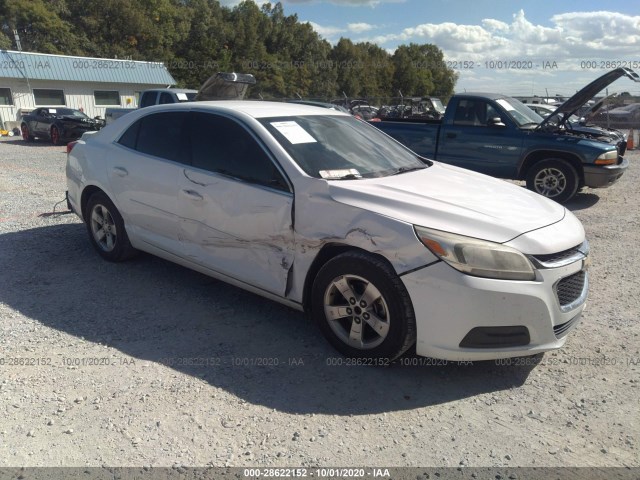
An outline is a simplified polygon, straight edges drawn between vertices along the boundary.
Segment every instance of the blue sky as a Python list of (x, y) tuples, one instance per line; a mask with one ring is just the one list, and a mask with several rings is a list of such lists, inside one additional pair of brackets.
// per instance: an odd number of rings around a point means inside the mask
[[(284, 0), (283, 4), (286, 15), (296, 14), (301, 22), (309, 22), (320, 35), (333, 44), (341, 37), (375, 43), (392, 53), (399, 44), (418, 43), (433, 43), (443, 50), (446, 61), (461, 74), (455, 90), (483, 90), (515, 95), (571, 94), (582, 86), (615, 66), (630, 66), (640, 73), (640, 0), (621, 0), (571, 2), (484, 0)], [(622, 79), (612, 85), (610, 91), (629, 91), (640, 95), (640, 84)], [(238, 0), (222, 0), (223, 4), (233, 6)]]

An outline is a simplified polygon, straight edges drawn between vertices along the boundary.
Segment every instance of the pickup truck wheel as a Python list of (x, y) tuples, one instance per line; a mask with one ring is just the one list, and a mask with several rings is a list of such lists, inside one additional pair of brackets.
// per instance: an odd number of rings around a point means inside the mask
[(526, 177), (526, 182), (527, 188), (537, 193), (560, 203), (564, 203), (570, 199), (576, 194), (579, 183), (579, 178), (576, 170), (568, 161), (561, 159), (547, 159), (534, 164), (529, 170)]
[(313, 284), (311, 314), (327, 340), (340, 352), (347, 357), (373, 359), (390, 361), (402, 355), (415, 341), (416, 335), (415, 316), (409, 295), (400, 279), (389, 265), (382, 260), (360, 252), (347, 252), (332, 259), (321, 268)]
[(123, 261), (135, 255), (138, 252), (131, 246), (125, 229), (124, 222), (116, 207), (104, 193), (100, 192), (96, 192), (90, 198), (87, 203), (85, 220), (90, 239), (94, 247), (101, 256), (108, 261), (117, 262)]

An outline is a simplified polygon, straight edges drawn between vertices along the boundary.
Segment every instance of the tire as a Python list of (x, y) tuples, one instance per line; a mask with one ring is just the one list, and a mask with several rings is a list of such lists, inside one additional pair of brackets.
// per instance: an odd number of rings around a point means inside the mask
[(22, 123), (24, 124), (21, 124), (21, 132), (23, 141), (28, 142), (34, 141), (34, 137), (32, 136), (27, 124)]
[(96, 192), (88, 200), (85, 212), (85, 222), (90, 240), (94, 247), (101, 256), (108, 261), (117, 262), (126, 260), (134, 256), (138, 252), (130, 244), (125, 228), (123, 220), (116, 207), (106, 195), (102, 192)]
[(580, 181), (577, 171), (570, 163), (562, 159), (546, 159), (531, 166), (527, 173), (526, 180), (526, 185), (528, 189), (560, 203), (567, 202), (576, 194)]
[(50, 138), (53, 145), (58, 146), (62, 144), (61, 141), (60, 132), (58, 128), (55, 125), (51, 127), (50, 132)]
[(365, 253), (353, 251), (341, 254), (328, 261), (319, 271), (313, 283), (311, 313), (323, 334), (336, 350), (348, 357), (386, 360), (390, 361), (400, 356), (416, 342), (416, 326), (414, 310), (408, 293), (402, 282), (390, 266), (382, 260)]

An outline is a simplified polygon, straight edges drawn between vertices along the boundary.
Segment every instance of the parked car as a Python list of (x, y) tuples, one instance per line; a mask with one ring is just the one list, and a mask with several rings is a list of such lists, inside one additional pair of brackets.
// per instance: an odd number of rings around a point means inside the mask
[(602, 141), (607, 141), (612, 142), (619, 146), (619, 152), (622, 156), (626, 151), (626, 135), (620, 131), (615, 129), (595, 124), (593, 119), (598, 115), (608, 99), (617, 96), (617, 94), (613, 94), (596, 102), (595, 102), (588, 108), (584, 110), (581, 117), (576, 114), (570, 116), (565, 120), (562, 110), (555, 106), (543, 104), (526, 104), (529, 108), (545, 119), (549, 118), (549, 122), (559, 128), (557, 124), (561, 124), (563, 128), (573, 133), (578, 135), (582, 133), (588, 138), (593, 138)]
[(104, 126), (104, 120), (97, 117), (94, 120), (79, 110), (63, 107), (46, 107), (36, 109), (32, 112), (22, 117), (21, 124), (21, 132), (24, 141), (32, 141), (38, 138), (43, 138), (49, 140), (55, 145), (61, 145), (73, 140), (80, 138), (83, 133), (89, 131), (96, 131)]
[(372, 364), (387, 364), (415, 343), (417, 355), (453, 360), (478, 360), (530, 355), (563, 346), (567, 334), (579, 321), (587, 294), (588, 245), (582, 225), (571, 212), (556, 203), (517, 186), (476, 173), (424, 159), (365, 122), (341, 112), (296, 104), (244, 101), (155, 106), (133, 112), (96, 133), (80, 139), (68, 155), (66, 170), (69, 206), (85, 223), (90, 241), (104, 260), (123, 261), (140, 249), (311, 314), (330, 343), (346, 356), (371, 359)]
[(438, 120), (444, 117), (445, 108), (440, 99), (436, 97), (421, 97), (413, 98), (407, 97), (401, 99), (401, 103), (397, 105), (390, 105), (382, 106), (377, 113), (377, 117), (389, 119), (405, 118), (418, 119), (429, 119)]
[(639, 76), (630, 69), (620, 68), (607, 73), (589, 84), (556, 109), (554, 114), (544, 119), (518, 100), (501, 94), (483, 93), (465, 93), (453, 95), (448, 104), (442, 121), (382, 120), (373, 124), (422, 156), (501, 178), (525, 180), (528, 189), (562, 203), (570, 200), (581, 187), (603, 188), (611, 186), (622, 176), (628, 167), (628, 161), (624, 157), (626, 143), (621, 135), (599, 132), (574, 131), (569, 121), (572, 115), (599, 92), (618, 78), (625, 76), (639, 82)]
[(623, 128), (640, 128), (640, 103), (634, 103), (609, 110), (606, 114), (611, 124)]
[[(150, 106), (197, 101), (210, 100), (240, 99), (244, 97), (249, 86), (256, 83), (255, 77), (250, 74), (243, 74), (223, 72), (217, 72), (205, 81), (199, 90), (190, 89), (170, 88), (152, 89), (143, 91), (140, 96), (139, 108), (145, 108)], [(105, 110), (105, 120), (108, 124), (137, 109), (134, 108), (122, 108), (110, 107)]]

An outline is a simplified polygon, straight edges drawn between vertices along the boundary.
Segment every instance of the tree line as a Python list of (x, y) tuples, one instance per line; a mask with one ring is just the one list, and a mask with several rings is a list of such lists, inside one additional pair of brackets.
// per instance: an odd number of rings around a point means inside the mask
[(433, 44), (416, 44), (402, 45), (392, 54), (372, 43), (366, 42), (355, 43), (343, 37), (334, 46), (322, 38), (309, 23), (301, 23), (296, 15), (285, 15), (281, 3), (258, 5), (252, 1), (244, 1), (233, 8), (224, 7), (216, 0), (147, 0), (143, 2), (123, 0), (0, 0), (0, 49), (16, 49), (13, 30), (17, 30), (23, 51), (57, 54), (164, 62), (180, 87), (197, 88), (216, 71), (232, 71), (254, 74), (258, 84), (250, 90), (250, 96), (265, 98), (308, 98), (327, 99), (345, 96), (351, 97), (382, 98), (405, 96), (438, 96), (446, 100), (453, 92), (458, 75), (444, 64), (442, 51)]

